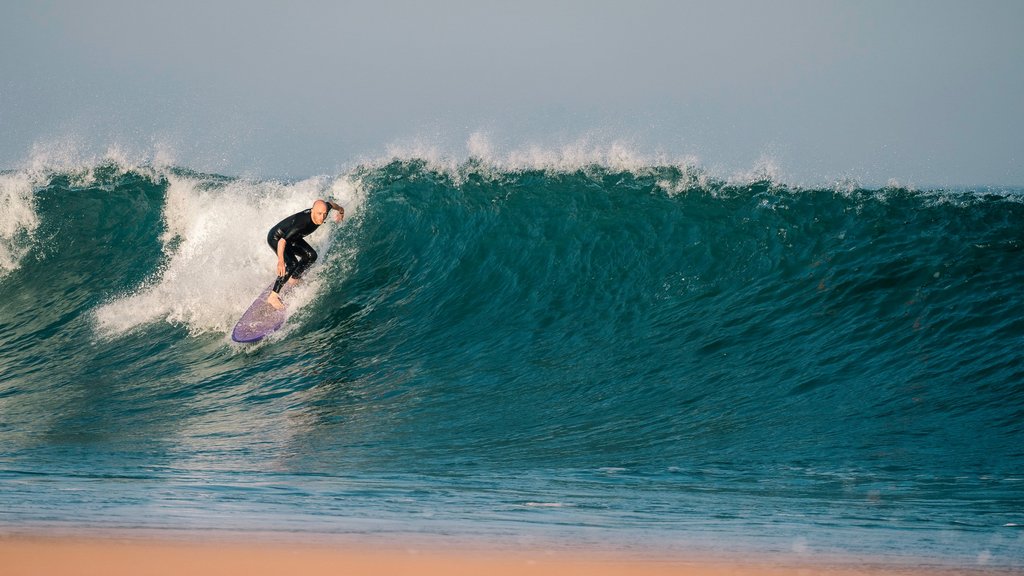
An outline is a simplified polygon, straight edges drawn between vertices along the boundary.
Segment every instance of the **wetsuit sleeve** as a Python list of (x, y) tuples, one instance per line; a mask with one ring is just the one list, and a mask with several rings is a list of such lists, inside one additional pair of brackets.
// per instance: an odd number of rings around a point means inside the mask
[(289, 229), (288, 222), (289, 224), (290, 217), (272, 227), (268, 233), (268, 237), (267, 239), (272, 248), (276, 249), (277, 242), (281, 239), (287, 239), (288, 235), (287, 233)]
[(271, 229), (270, 236), (274, 238), (274, 242), (282, 238), (289, 241), (306, 236), (316, 230), (319, 227), (313, 223), (310, 217), (309, 210), (295, 214), (283, 220)]

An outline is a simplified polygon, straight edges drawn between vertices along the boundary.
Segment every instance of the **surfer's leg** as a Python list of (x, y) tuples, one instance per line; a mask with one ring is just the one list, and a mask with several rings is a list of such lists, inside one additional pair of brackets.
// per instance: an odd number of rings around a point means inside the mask
[(317, 253), (308, 243), (300, 239), (289, 245), (290, 248), (293, 244), (295, 248), (295, 254), (298, 258), (298, 262), (291, 275), (294, 280), (300, 279), (302, 275), (317, 259)]
[(294, 275), (296, 268), (300, 265), (292, 245), (289, 241), (286, 245), (284, 252), (285, 268), (285, 274), (277, 278), (273, 287), (266, 301), (278, 310), (283, 309), (284, 305), (280, 298), (280, 292), (284, 285)]
[(283, 257), (285, 264), (285, 274), (277, 278), (273, 292), (279, 292), (281, 287), (292, 277), (296, 275), (296, 271), (299, 269), (300, 263), (293, 248), (293, 244), (289, 241), (284, 250)]
[(280, 310), (284, 308), (285, 306), (281, 299), (277, 291), (272, 291), (268, 296), (267, 301), (274, 309)]
[(284, 305), (280, 298), (280, 292), (282, 288), (289, 279), (291, 274), (287, 270), (288, 265), (286, 262), (286, 271), (285, 275), (277, 277), (277, 278), (273, 287), (267, 298), (267, 302), (276, 309), (280, 310), (284, 308)]
[(272, 292), (279, 294), (281, 289), (290, 278), (290, 274), (286, 273), (285, 275), (277, 277), (277, 278), (273, 287)]
[(286, 270), (286, 274), (277, 278), (271, 291), (267, 298), (267, 302), (276, 309), (280, 310), (284, 308), (284, 305), (280, 298), (280, 291), (291, 275)]

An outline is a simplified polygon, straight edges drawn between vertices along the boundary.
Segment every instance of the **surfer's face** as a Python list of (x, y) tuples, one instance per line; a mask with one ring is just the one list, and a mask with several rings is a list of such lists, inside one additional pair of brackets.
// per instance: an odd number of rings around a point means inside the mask
[(324, 222), (327, 212), (327, 208), (325, 205), (321, 205), (317, 204), (311, 211), (311, 218), (314, 224), (320, 225)]

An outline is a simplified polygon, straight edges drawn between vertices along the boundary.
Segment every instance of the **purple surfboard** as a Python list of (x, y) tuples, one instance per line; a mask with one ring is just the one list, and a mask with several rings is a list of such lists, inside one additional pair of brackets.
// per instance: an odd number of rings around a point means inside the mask
[(272, 284), (261, 293), (243, 315), (234, 328), (232, 334), (232, 340), (241, 343), (249, 343), (256, 342), (277, 330), (283, 325), (286, 317), (286, 309), (278, 310), (265, 301), (274, 285)]

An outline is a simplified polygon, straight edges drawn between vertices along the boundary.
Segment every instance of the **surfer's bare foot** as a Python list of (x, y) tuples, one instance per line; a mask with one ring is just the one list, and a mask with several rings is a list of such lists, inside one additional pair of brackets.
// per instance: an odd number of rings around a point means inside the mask
[(299, 283), (300, 279), (292, 277), (291, 279), (290, 277), (287, 283), (289, 285), (294, 285)]
[(267, 300), (268, 303), (277, 310), (281, 310), (285, 307), (279, 296), (277, 292), (271, 292), (268, 297)]

